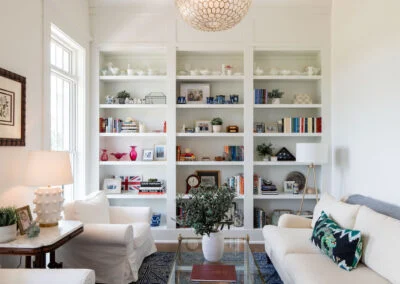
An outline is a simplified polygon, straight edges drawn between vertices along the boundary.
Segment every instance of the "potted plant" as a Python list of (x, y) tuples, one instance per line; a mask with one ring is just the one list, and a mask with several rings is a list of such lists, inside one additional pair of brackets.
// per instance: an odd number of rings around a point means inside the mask
[(224, 186), (219, 188), (215, 186), (200, 186), (197, 188), (192, 188), (190, 191), (191, 199), (184, 199), (182, 195), (178, 195), (177, 200), (177, 207), (180, 207), (184, 213), (182, 216), (177, 216), (177, 223), (180, 225), (192, 227), (196, 234), (203, 236), (202, 243), (203, 254), (206, 260), (213, 262), (217, 262), (222, 258), (224, 246), (224, 240), (223, 235), (219, 228), (228, 211), (231, 207), (235, 196), (235, 192), (229, 188)]
[(13, 240), (16, 239), (17, 231), (17, 216), (16, 211), (14, 207), (0, 207), (0, 243), (8, 242)]
[(280, 92), (279, 89), (274, 89), (270, 92), (268, 92), (268, 98), (271, 99), (271, 103), (274, 104), (280, 104), (280, 99), (284, 94), (284, 92)]
[(269, 142), (268, 144), (263, 143), (259, 145), (258, 145), (256, 149), (259, 155), (259, 156), (263, 157), (264, 162), (269, 160), (269, 155), (270, 157), (273, 153), (272, 147), (272, 143)]
[(215, 118), (213, 118), (211, 122), (213, 128), (213, 132), (217, 133), (221, 132), (223, 122), (221, 118), (217, 117)]
[(117, 95), (118, 101), (119, 99), (119, 104), (125, 104), (125, 102), (126, 98), (130, 98), (130, 94), (124, 90), (124, 91), (119, 92)]

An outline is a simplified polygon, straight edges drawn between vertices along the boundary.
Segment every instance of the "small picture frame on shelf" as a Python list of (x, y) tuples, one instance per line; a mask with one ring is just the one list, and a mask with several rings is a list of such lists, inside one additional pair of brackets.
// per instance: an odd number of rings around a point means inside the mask
[(211, 121), (196, 121), (195, 126), (196, 132), (199, 133), (208, 133), (212, 132), (212, 130)]
[(207, 100), (207, 97), (211, 96), (210, 95), (210, 84), (181, 84), (180, 89), (180, 96), (186, 98), (186, 103), (189, 104), (206, 104)]
[(32, 217), (31, 211), (29, 205), (26, 205), (26, 206), (16, 209), (17, 221), (18, 228), (20, 232), (21, 235), (25, 234), (28, 228), (31, 224), (33, 220)]
[(265, 132), (268, 133), (277, 133), (278, 131), (278, 122), (267, 122), (265, 125)]
[(110, 179), (112, 178), (105, 178), (103, 182), (103, 190), (104, 190), (106, 194), (120, 194), (121, 192), (121, 180), (120, 178), (116, 178)]
[(265, 123), (263, 122), (254, 122), (253, 132), (256, 133), (265, 133)]
[(295, 181), (285, 181), (283, 182), (284, 192), (287, 193), (293, 193), (294, 191), (294, 187)]
[(232, 204), (231, 206), (225, 214), (225, 218), (220, 222), (223, 224), (233, 224), (235, 211), (237, 206), (236, 202), (232, 202)]
[(220, 185), (220, 171), (218, 170), (198, 170), (197, 172), (196, 170), (196, 175), (200, 177), (200, 182), (202, 186), (215, 186), (219, 187)]
[(154, 150), (154, 160), (166, 160), (166, 145), (155, 145)]
[(143, 152), (143, 156), (142, 160), (145, 161), (153, 161), (154, 150), (152, 149), (144, 149)]

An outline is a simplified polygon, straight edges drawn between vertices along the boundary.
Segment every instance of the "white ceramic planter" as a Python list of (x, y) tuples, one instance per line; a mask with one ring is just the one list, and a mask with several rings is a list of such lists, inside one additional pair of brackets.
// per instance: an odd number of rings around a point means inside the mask
[(16, 239), (17, 233), (17, 226), (16, 224), (12, 224), (14, 225), (0, 227), (0, 243), (3, 243), (12, 241)]
[(212, 125), (213, 131), (214, 133), (218, 133), (221, 132), (222, 128), (222, 125)]
[(215, 233), (211, 233), (209, 238), (208, 235), (204, 235), (202, 241), (202, 248), (205, 259), (210, 262), (217, 262), (222, 259), (223, 254), (224, 250), (224, 238), (222, 232), (219, 232)]
[(272, 104), (280, 104), (280, 98), (273, 98), (272, 100)]

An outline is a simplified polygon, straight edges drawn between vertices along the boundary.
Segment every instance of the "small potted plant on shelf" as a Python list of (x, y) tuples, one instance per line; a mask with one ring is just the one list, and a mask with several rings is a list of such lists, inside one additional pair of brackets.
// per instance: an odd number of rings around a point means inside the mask
[(280, 100), (284, 94), (284, 92), (280, 92), (279, 89), (274, 89), (270, 92), (268, 92), (268, 98), (270, 99), (272, 104), (280, 104)]
[(0, 210), (0, 243), (3, 243), (11, 241), (15, 239), (16, 239), (17, 231), (17, 218), (16, 211), (14, 207), (1, 207)]
[(118, 101), (119, 99), (119, 104), (125, 104), (126, 97), (127, 98), (129, 99), (130, 98), (130, 94), (124, 90), (120, 92), (117, 95)]
[(259, 155), (259, 156), (263, 157), (264, 162), (265, 161), (269, 161), (271, 155), (273, 155), (272, 143), (269, 142), (268, 144), (263, 143), (259, 145), (258, 145), (256, 149)]
[(224, 186), (219, 188), (216, 186), (202, 186), (202, 185), (197, 188), (192, 188), (190, 191), (190, 199), (184, 199), (182, 195), (178, 195), (176, 201), (177, 207), (182, 209), (183, 214), (181, 216), (177, 216), (176, 222), (182, 226), (192, 227), (197, 235), (203, 236), (202, 243), (203, 252), (205, 259), (211, 262), (217, 262), (222, 258), (224, 247), (224, 238), (221, 230), (223, 225), (223, 221), (227, 216), (228, 210), (232, 207), (232, 203), (235, 197), (235, 192), (229, 188)]
[(213, 128), (213, 132), (217, 133), (221, 132), (222, 128), (223, 120), (221, 118), (217, 117), (215, 118), (213, 118), (211, 122)]

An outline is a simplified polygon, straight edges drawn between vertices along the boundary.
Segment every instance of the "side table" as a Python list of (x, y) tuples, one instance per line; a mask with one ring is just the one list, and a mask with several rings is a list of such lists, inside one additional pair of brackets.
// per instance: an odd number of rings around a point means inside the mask
[(57, 263), (55, 260), (55, 250), (60, 247), (71, 239), (83, 232), (83, 225), (80, 221), (60, 220), (58, 226), (40, 228), (41, 231), (38, 237), (32, 238), (28, 238), (27, 235), (18, 235), (16, 240), (6, 243), (0, 243), (0, 254), (15, 255), (19, 255), (26, 256), (25, 268), (32, 268), (32, 261), (31, 257), (35, 255), (35, 260), (33, 264), (33, 268), (46, 268), (46, 253), (50, 253), (50, 261), (48, 265), (49, 268), (62, 268), (62, 263)]

